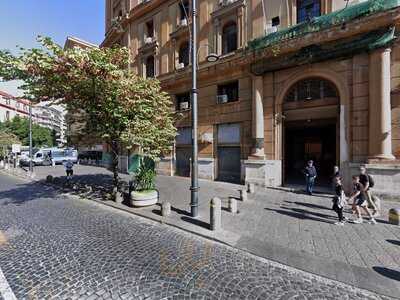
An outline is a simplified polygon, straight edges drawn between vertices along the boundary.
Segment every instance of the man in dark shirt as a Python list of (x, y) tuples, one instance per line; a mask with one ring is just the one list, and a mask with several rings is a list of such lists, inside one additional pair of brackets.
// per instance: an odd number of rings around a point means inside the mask
[(305, 168), (304, 173), (306, 177), (306, 190), (309, 195), (312, 195), (313, 193), (313, 189), (316, 177), (317, 177), (317, 172), (312, 160), (309, 160), (306, 167)]
[(353, 201), (353, 208), (356, 212), (356, 214), (357, 218), (351, 222), (358, 224), (363, 223), (363, 219), (361, 215), (361, 209), (363, 209), (370, 218), (370, 223), (372, 224), (376, 224), (376, 221), (369, 210), (367, 204), (365, 192), (365, 187), (361, 184), (359, 176), (353, 176), (353, 192), (350, 198), (349, 197), (349, 202)]
[(372, 196), (370, 188), (370, 183), (369, 176), (366, 171), (366, 168), (363, 164), (360, 168), (359, 182), (363, 185), (364, 189), (365, 196), (369, 206), (372, 207), (373, 211), (373, 216), (376, 217), (379, 215), (378, 210), (378, 209), (372, 198)]

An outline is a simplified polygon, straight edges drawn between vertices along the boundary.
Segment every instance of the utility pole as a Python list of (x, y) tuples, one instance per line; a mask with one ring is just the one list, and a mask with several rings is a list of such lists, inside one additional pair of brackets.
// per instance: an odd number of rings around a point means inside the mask
[(29, 165), (29, 170), (31, 176), (33, 173), (33, 160), (32, 141), (32, 102), (30, 102), (29, 105), (29, 158), (30, 156)]
[(191, 172), (191, 200), (190, 204), (191, 208), (191, 217), (198, 217), (198, 193), (199, 189), (198, 182), (198, 114), (197, 107), (198, 109), (197, 96), (198, 92), (197, 87), (197, 23), (197, 0), (192, 0), (192, 10), (191, 51), (192, 73), (192, 86), (191, 95), (192, 105), (191, 109), (192, 123), (192, 149)]

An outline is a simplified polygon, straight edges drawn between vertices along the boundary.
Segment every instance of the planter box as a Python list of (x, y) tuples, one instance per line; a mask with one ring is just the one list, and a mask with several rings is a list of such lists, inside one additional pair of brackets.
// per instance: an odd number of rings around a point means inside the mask
[(130, 195), (130, 202), (132, 206), (139, 207), (155, 205), (158, 201), (158, 191), (154, 190), (150, 190), (146, 191), (132, 191)]

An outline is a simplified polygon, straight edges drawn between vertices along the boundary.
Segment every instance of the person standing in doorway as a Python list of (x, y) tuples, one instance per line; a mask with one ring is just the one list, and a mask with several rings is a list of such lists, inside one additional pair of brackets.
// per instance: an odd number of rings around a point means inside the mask
[(363, 185), (366, 198), (369, 207), (371, 207), (373, 211), (373, 216), (375, 217), (379, 216), (379, 211), (377, 206), (374, 200), (371, 192), (371, 188), (374, 186), (374, 182), (372, 176), (371, 176), (367, 173), (365, 165), (361, 165), (360, 168), (359, 182)]
[(314, 194), (313, 193), (313, 189), (316, 177), (317, 177), (317, 173), (316, 169), (312, 160), (309, 160), (306, 167), (305, 168), (304, 172), (306, 179), (306, 192), (310, 195)]

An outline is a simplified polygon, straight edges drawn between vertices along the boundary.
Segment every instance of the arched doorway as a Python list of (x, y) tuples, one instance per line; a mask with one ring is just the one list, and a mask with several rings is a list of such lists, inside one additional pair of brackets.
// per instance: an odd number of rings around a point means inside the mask
[(284, 120), (283, 142), (284, 174), (286, 184), (304, 184), (304, 176), (302, 172), (308, 160), (314, 160), (319, 175), (317, 184), (322, 185), (330, 185), (330, 176), (334, 165), (339, 164), (339, 112), (340, 98), (338, 90), (332, 82), (326, 79), (319, 77), (309, 77), (296, 82), (289, 88), (284, 97), (282, 105)]

